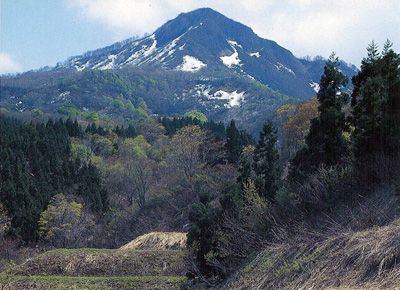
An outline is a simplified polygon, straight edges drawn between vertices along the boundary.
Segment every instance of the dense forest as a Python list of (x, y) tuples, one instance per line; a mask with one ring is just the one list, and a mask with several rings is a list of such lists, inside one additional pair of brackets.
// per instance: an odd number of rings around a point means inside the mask
[[(188, 258), (189, 262), (188, 277), (195, 283), (215, 286), (240, 268), (246, 260), (269, 244), (285, 239), (290, 239), (301, 229), (309, 225), (318, 225), (322, 216), (333, 215), (343, 207), (351, 207), (360, 201), (361, 195), (366, 196), (383, 185), (393, 187), (397, 195), (400, 189), (400, 55), (394, 52), (388, 40), (380, 53), (375, 42), (369, 46), (359, 73), (349, 81), (339, 69), (339, 59), (333, 54), (327, 60), (316, 97), (306, 102), (286, 104), (277, 109), (274, 118), (266, 121), (256, 140), (233, 121), (226, 124), (210, 121), (202, 112), (190, 110), (182, 116), (164, 117), (152, 117), (144, 103), (131, 102), (133, 118), (118, 119), (110, 117), (90, 119), (77, 114), (72, 118), (55, 118), (51, 115), (44, 115), (40, 118), (0, 111), (0, 243), (13, 243), (17, 247), (39, 245), (44, 248), (56, 247), (71, 248), (83, 247), (116, 248), (144, 233), (155, 231), (187, 231)], [(10, 253), (0, 245), (0, 260)], [(115, 108), (129, 108), (129, 103), (115, 104)], [(350, 82), (353, 90), (347, 90)]]

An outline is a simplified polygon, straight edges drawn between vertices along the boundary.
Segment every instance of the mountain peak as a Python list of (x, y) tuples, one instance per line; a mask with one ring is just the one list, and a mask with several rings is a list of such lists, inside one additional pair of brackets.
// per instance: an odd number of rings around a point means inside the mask
[(227, 75), (231, 74), (240, 75), (260, 82), (285, 94), (299, 98), (304, 98), (314, 95), (313, 84), (319, 81), (320, 72), (322, 72), (323, 64), (307, 63), (297, 58), (288, 50), (280, 46), (276, 42), (259, 37), (247, 26), (233, 20), (210, 8), (201, 8), (192, 11), (180, 14), (157, 29), (153, 34), (138, 40), (131, 39), (69, 59), (64, 66), (73, 67), (78, 70), (89, 69), (116, 69), (129, 66), (153, 68), (191, 73), (207, 74), (217, 71)]
[(208, 17), (221, 16), (225, 17), (224, 15), (213, 9), (208, 7), (202, 7), (204, 8), (200, 8), (187, 12), (182, 13), (179, 15), (184, 15), (202, 17)]
[[(168, 21), (163, 25), (155, 31), (158, 41), (158, 45), (163, 45), (169, 41), (178, 37), (192, 28), (208, 23), (209, 26), (218, 27), (229, 25), (234, 23), (240, 24), (228, 18), (222, 14), (210, 8), (200, 8), (195, 10), (188, 12), (181, 13), (175, 18)], [(243, 27), (245, 25), (239, 24)]]

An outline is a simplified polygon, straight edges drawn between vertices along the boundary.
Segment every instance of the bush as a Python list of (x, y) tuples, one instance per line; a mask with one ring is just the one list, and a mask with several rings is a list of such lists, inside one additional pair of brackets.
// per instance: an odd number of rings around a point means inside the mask
[(353, 200), (355, 184), (353, 177), (352, 167), (347, 165), (347, 166), (320, 167), (317, 172), (309, 176), (305, 182), (299, 186), (298, 184), (292, 185), (298, 188), (292, 193), (285, 193), (291, 196), (291, 201), (293, 204), (297, 204), (307, 212), (322, 211), (328, 210), (333, 208), (337, 202), (349, 201)]
[(8, 216), (8, 214), (6, 210), (2, 204), (0, 202), (0, 241), (3, 240), (5, 235), (9, 228), (11, 220)]
[(45, 241), (49, 242), (56, 247), (78, 247), (87, 246), (92, 237), (91, 232), (95, 224), (93, 216), (84, 210), (83, 204), (76, 201), (62, 194), (58, 194), (52, 198), (49, 205), (46, 210), (41, 213), (39, 223), (39, 229), (40, 235)]

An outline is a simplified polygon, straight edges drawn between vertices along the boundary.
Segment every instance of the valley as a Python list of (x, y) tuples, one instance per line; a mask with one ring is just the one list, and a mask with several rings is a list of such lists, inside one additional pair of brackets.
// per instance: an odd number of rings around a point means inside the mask
[(149, 33), (70, 57), (56, 64), (25, 72), (0, 75), (0, 289), (397, 289), (400, 282), (399, 252), (400, 136), (400, 56), (389, 39), (380, 45), (373, 41), (368, 45), (359, 67), (346, 62), (333, 53), (328, 56), (299, 57), (273, 40), (260, 37), (249, 27), (210, 8), (200, 8), (177, 15)]

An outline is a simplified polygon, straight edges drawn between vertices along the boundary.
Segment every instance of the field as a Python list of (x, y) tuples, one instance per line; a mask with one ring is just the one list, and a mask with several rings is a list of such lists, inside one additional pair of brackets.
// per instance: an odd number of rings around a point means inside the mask
[[(186, 280), (185, 250), (180, 247), (170, 250), (165, 249), (160, 245), (165, 243), (164, 239), (168, 239), (168, 234), (163, 233), (158, 239), (159, 243), (154, 243), (158, 233), (151, 234), (153, 243), (145, 250), (139, 250), (132, 246), (127, 249), (93, 249), (89, 248), (75, 249), (56, 249), (45, 252), (27, 260), (21, 264), (11, 267), (0, 275), (0, 289), (6, 289), (180, 289)], [(143, 243), (136, 242), (133, 244), (140, 244), (143, 248)], [(142, 242), (144, 239), (139, 237)]]

